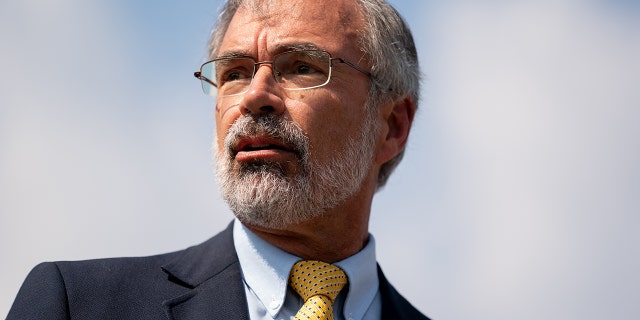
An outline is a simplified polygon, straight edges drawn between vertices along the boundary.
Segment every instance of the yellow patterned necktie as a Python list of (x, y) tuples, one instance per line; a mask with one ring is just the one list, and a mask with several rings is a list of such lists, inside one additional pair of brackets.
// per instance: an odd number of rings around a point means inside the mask
[(307, 260), (297, 262), (292, 268), (290, 275), (290, 286), (304, 299), (305, 303), (295, 316), (295, 320), (333, 320), (332, 304), (339, 293), (348, 281), (344, 271), (338, 267), (324, 262), (316, 261)]

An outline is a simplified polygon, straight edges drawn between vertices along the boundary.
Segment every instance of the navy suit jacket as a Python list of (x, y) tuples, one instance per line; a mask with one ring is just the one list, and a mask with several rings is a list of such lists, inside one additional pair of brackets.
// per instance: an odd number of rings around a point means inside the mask
[[(70, 262), (49, 262), (40, 264), (33, 269), (24, 282), (10, 311), (7, 319), (152, 319), (248, 319), (247, 303), (239, 262), (234, 248), (231, 225), (224, 231), (203, 243), (181, 251), (149, 257), (115, 258)], [(378, 267), (382, 303), (382, 319), (427, 319), (393, 288)]]

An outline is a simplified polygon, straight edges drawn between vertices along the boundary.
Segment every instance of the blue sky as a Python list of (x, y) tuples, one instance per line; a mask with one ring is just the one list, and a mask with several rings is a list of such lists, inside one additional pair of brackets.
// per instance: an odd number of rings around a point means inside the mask
[[(421, 105), (404, 162), (375, 200), (370, 227), (378, 242), (378, 259), (391, 281), (420, 309), (436, 319), (578, 319), (631, 319), (638, 314), (640, 251), (640, 215), (640, 125), (640, 77), (640, 9), (635, 1), (474, 1), (420, 2), (393, 0), (414, 31), (425, 76)], [(232, 216), (218, 195), (211, 158), (211, 143), (214, 126), (212, 100), (203, 94), (192, 74), (204, 60), (207, 35), (220, 3), (208, 1), (158, 1), (153, 4), (131, 1), (64, 1), (11, 0), (0, 3), (0, 70), (4, 70), (0, 82), (0, 254), (5, 257), (0, 276), (0, 314), (5, 314), (26, 273), (40, 261), (154, 254), (179, 249), (203, 241), (226, 226)]]

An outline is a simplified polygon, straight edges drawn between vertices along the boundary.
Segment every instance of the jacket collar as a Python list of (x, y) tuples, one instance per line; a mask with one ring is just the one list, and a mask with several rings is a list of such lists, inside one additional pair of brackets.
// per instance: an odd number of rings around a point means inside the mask
[(166, 314), (172, 319), (195, 319), (212, 318), (235, 319), (248, 319), (246, 295), (238, 260), (233, 244), (232, 223), (221, 233), (201, 244), (187, 249), (182, 252), (173, 260), (162, 267), (163, 271), (168, 274), (168, 280), (182, 286), (186, 289), (179, 295), (163, 302)]

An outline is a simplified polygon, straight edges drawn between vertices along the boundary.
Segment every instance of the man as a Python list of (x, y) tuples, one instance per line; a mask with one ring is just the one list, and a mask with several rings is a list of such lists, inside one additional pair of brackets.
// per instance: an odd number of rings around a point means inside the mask
[(283, 1), (231, 1), (225, 5), (211, 39), (210, 60), (196, 73), (206, 92), (216, 96), (216, 164), (223, 195), (237, 218), (226, 230), (204, 243), (179, 252), (149, 257), (49, 263), (40, 264), (28, 276), (9, 314), (9, 319), (288, 319), (426, 319), (389, 284), (375, 261), (375, 240), (367, 231), (373, 194), (383, 185), (403, 154), (418, 100), (419, 75), (416, 52), (410, 32), (394, 9), (379, 0)]

